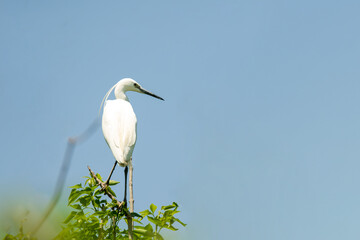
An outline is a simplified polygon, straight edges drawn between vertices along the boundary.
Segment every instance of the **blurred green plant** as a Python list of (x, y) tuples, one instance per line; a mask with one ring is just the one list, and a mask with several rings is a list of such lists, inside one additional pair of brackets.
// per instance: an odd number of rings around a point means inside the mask
[[(99, 187), (94, 179), (91, 176), (86, 178), (84, 185), (78, 184), (71, 187), (72, 189), (68, 199), (68, 205), (73, 209), (63, 223), (62, 230), (53, 240), (74, 239), (129, 239), (128, 229), (126, 229), (130, 215), (133, 223), (133, 232), (132, 230), (133, 239), (150, 239), (159, 240), (164, 239), (160, 233), (164, 228), (173, 231), (179, 230), (174, 225), (176, 222), (185, 227), (186, 225), (173, 215), (179, 213), (178, 204), (174, 202), (170, 205), (164, 206), (157, 210), (157, 206), (152, 203), (148, 209), (138, 213), (130, 213), (126, 207), (119, 207), (117, 200), (112, 200), (104, 195), (104, 191)], [(36, 240), (29, 234), (24, 234), (22, 226), (21, 226), (17, 235), (6, 235), (4, 240)], [(115, 181), (110, 181), (110, 185), (107, 189), (112, 195), (116, 196), (110, 186), (120, 183)], [(96, 175), (101, 181), (101, 176), (97, 174)]]
[(24, 223), (27, 219), (25, 217), (21, 222), (19, 229), (19, 233), (17, 235), (13, 235), (7, 234), (4, 239), (5, 240), (36, 240), (36, 238), (31, 236), (30, 233), (24, 233), (23, 227)]

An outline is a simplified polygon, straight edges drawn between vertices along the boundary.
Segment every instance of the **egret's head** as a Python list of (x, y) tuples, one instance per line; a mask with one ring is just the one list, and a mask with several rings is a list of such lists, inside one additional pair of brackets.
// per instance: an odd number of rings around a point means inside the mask
[(131, 91), (139, 92), (139, 91), (137, 87), (138, 86), (140, 85), (134, 80), (130, 78), (123, 78), (117, 83), (115, 89), (115, 93), (120, 91), (124, 92)]
[(115, 96), (118, 98), (127, 91), (132, 91), (149, 95), (153, 97), (157, 98), (161, 100), (165, 100), (164, 99), (148, 91), (143, 88), (134, 80), (130, 78), (124, 78), (117, 83), (115, 89)]
[(143, 88), (134, 80), (130, 78), (124, 78), (117, 83), (111, 88), (109, 90), (103, 99), (100, 108), (100, 114), (103, 105), (107, 100), (111, 92), (114, 90), (115, 96), (118, 99), (127, 99), (125, 92), (129, 91), (133, 91), (149, 95), (153, 97), (157, 98), (161, 100), (165, 100), (164, 99), (148, 91)]

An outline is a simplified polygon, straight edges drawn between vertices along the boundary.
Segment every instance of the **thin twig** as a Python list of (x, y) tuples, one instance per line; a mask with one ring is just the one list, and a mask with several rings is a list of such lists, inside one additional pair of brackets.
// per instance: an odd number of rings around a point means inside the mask
[(98, 184), (103, 189), (104, 189), (105, 194), (110, 198), (115, 201), (116, 201), (117, 204), (120, 209), (124, 204), (124, 203), (122, 200), (121, 202), (115, 198), (116, 197), (112, 195), (107, 188), (106, 184), (101, 181), (91, 169), (88, 165), (88, 169), (93, 178), (95, 179)]

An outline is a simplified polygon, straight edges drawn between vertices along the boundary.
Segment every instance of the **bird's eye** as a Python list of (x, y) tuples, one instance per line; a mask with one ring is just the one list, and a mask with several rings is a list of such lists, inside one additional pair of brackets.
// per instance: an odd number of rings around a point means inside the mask
[(134, 83), (134, 86), (138, 88), (140, 86), (136, 83)]

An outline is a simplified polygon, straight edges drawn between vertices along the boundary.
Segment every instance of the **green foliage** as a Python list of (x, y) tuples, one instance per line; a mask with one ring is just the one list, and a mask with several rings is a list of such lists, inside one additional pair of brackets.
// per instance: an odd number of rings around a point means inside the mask
[[(187, 226), (177, 218), (173, 216), (180, 211), (177, 211), (178, 206), (174, 201), (173, 204), (166, 206), (162, 206), (160, 211), (156, 212), (157, 207), (153, 204), (150, 205), (150, 210), (151, 211), (147, 210), (140, 212), (141, 218), (147, 217), (147, 219), (150, 223), (145, 226), (135, 226), (134, 233), (139, 233), (139, 239), (141, 236), (151, 237), (147, 239), (163, 239), (159, 232), (164, 228), (174, 231), (179, 230), (172, 225), (176, 222), (180, 223), (183, 227)], [(153, 225), (155, 228), (154, 230)]]
[[(61, 232), (53, 240), (61, 240), (74, 239), (79, 240), (84, 239), (129, 239), (127, 226), (127, 219), (126, 214), (129, 214), (129, 209), (122, 207), (120, 210), (116, 202), (107, 197), (92, 177), (86, 177), (85, 185), (78, 184), (71, 187), (72, 189), (68, 199), (68, 204), (72, 210), (66, 219), (64, 220)], [(159, 233), (163, 229), (168, 229), (174, 231), (179, 230), (173, 225), (176, 223), (187, 226), (173, 215), (179, 213), (177, 204), (174, 201), (172, 205), (163, 206), (158, 210), (154, 204), (150, 204), (150, 208), (139, 213), (131, 213), (134, 226), (133, 233), (133, 239), (149, 239), (160, 240), (164, 238)], [(5, 240), (37, 240), (29, 235), (24, 234), (21, 226), (20, 232), (17, 236), (9, 235), (5, 236)], [(115, 185), (120, 182), (110, 181), (110, 185)], [(110, 187), (106, 188), (115, 196), (116, 196)], [(101, 175), (97, 174), (97, 178), (101, 179)]]
[[(64, 239), (128, 239), (128, 233), (127, 229), (121, 229), (121, 225), (127, 226), (126, 209), (119, 209), (115, 201), (111, 201), (111, 199), (104, 195), (103, 191), (97, 185), (94, 179), (87, 176), (84, 186), (80, 184), (73, 186), (68, 201), (69, 206), (74, 209), (65, 220), (63, 229), (55, 239), (57, 240)], [(174, 231), (178, 230), (172, 225), (177, 222), (184, 226), (187, 226), (174, 216), (177, 212), (178, 206), (175, 202), (173, 204), (161, 207), (161, 210), (156, 213), (157, 207), (153, 204), (150, 205), (150, 210), (146, 210), (139, 213), (131, 213), (134, 223), (134, 229), (133, 231), (134, 239), (163, 239), (159, 232), (164, 228)], [(145, 216), (149, 222), (147, 225), (142, 222)], [(119, 182), (112, 181), (109, 185), (115, 185)], [(115, 194), (109, 186), (108, 189), (115, 197)], [(101, 176), (97, 174), (97, 177), (101, 180)]]
[(21, 223), (19, 229), (19, 233), (17, 235), (13, 235), (7, 234), (4, 239), (5, 240), (36, 240), (36, 238), (32, 237), (29, 233), (25, 234), (23, 230), (23, 225), (26, 220), (25, 218)]

